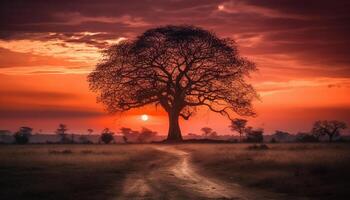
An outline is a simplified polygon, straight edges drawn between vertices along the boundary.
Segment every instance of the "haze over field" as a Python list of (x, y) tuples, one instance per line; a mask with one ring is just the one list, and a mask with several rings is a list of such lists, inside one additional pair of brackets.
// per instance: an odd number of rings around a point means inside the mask
[[(250, 125), (264, 128), (268, 133), (278, 129), (293, 132), (310, 130), (313, 122), (320, 119), (336, 119), (350, 123), (350, 92), (349, 27), (348, 23), (350, 3), (345, 0), (333, 1), (297, 1), (287, 0), (279, 1), (237, 0), (225, 1), (129, 1), (128, 5), (120, 1), (40, 1), (3, 1), (0, 4), (1, 29), (0, 34), (0, 129), (17, 130), (19, 126), (25, 125), (51, 133), (56, 129), (58, 123), (67, 123), (73, 132), (85, 132), (88, 127), (99, 131), (106, 127), (116, 130), (123, 126), (138, 129), (145, 126), (164, 134), (167, 130), (167, 114), (161, 109), (150, 106), (130, 111), (121, 115), (112, 116), (106, 115), (102, 105), (95, 102), (96, 95), (89, 90), (86, 76), (94, 68), (100, 57), (100, 51), (109, 45), (133, 38), (148, 29), (162, 25), (193, 24), (215, 32), (221, 37), (229, 37), (236, 40), (242, 55), (255, 62), (259, 69), (248, 81), (254, 85), (261, 97), (261, 101), (254, 102), (258, 117), (249, 120)], [(183, 134), (191, 132), (198, 133), (203, 126), (213, 127), (220, 135), (229, 133), (228, 120), (203, 108), (189, 121), (180, 121)], [(148, 115), (149, 120), (141, 120), (144, 114)]]

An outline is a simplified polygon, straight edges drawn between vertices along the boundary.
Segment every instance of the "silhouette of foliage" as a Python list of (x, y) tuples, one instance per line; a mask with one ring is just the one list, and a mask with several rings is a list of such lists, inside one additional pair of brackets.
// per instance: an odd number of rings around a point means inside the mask
[(203, 131), (203, 136), (206, 137), (208, 137), (213, 130), (212, 128), (208, 127), (205, 127), (201, 128), (202, 133)]
[(93, 133), (93, 129), (87, 129), (88, 134), (91, 135)]
[(33, 129), (29, 127), (21, 127), (19, 131), (18, 131), (14, 134), (15, 142), (18, 144), (27, 144), (29, 142), (29, 138), (32, 134)]
[(278, 130), (277, 129), (273, 135), (273, 138), (271, 138), (275, 141), (273, 142), (284, 142), (288, 141), (288, 140), (291, 136), (291, 134), (290, 133)]
[(255, 130), (250, 127), (246, 131), (246, 137), (245, 142), (251, 142), (258, 143), (263, 142), (263, 129), (257, 129)]
[(201, 127), (201, 131), (204, 133), (202, 135), (206, 138), (210, 138), (212, 139), (216, 137), (217, 137), (218, 134), (213, 129), (209, 127), (203, 127), (202, 129)]
[(255, 145), (248, 146), (247, 149), (250, 150), (267, 150), (270, 148), (265, 144), (259, 144), (261, 145), (253, 144)]
[(238, 132), (239, 134), (239, 138), (241, 142), (242, 140), (242, 136), (244, 133), (246, 128), (247, 120), (243, 119), (236, 118), (236, 119), (231, 120), (231, 125), (229, 126), (231, 129), (231, 131)]
[(298, 133), (296, 136), (296, 141), (299, 142), (303, 142), (307, 143), (312, 142), (319, 142), (319, 138), (314, 135), (315, 134), (305, 133)]
[(278, 141), (273, 137), (272, 139), (271, 137), (270, 143), (278, 143)]
[(67, 132), (68, 130), (66, 125), (64, 124), (59, 124), (59, 126), (56, 130), (56, 134), (60, 136), (61, 140), (60, 142), (63, 143), (69, 143), (72, 141), (66, 136), (68, 136)]
[(98, 101), (103, 103), (110, 113), (121, 112), (151, 104), (159, 105), (168, 113), (169, 127), (167, 140), (180, 141), (182, 137), (178, 121), (180, 116), (186, 120), (195, 113), (198, 106), (208, 107), (211, 111), (219, 113), (230, 118), (235, 113), (248, 116), (254, 115), (251, 102), (257, 95), (252, 86), (245, 82), (245, 78), (256, 68), (254, 64), (246, 59), (239, 56), (236, 43), (231, 39), (220, 39), (213, 33), (194, 26), (165, 26), (148, 30), (134, 40), (121, 42), (105, 50), (103, 54), (103, 58), (94, 71), (89, 74), (88, 79), (91, 89), (99, 94)]
[(138, 137), (138, 141), (141, 143), (146, 143), (151, 142), (158, 133), (147, 128), (145, 128), (143, 127)]
[(153, 141), (157, 135), (158, 133), (147, 128), (143, 127), (141, 131), (135, 131), (129, 128), (122, 127), (120, 130), (123, 136), (123, 139), (125, 143), (137, 142), (140, 143), (148, 143)]
[(79, 136), (79, 142), (82, 144), (92, 144), (92, 140), (91, 142), (86, 135), (83, 135)]
[(334, 137), (336, 137), (340, 136), (340, 131), (341, 129), (345, 129), (347, 128), (346, 123), (340, 121), (334, 120), (329, 120), (331, 121), (325, 120), (320, 120), (315, 122), (312, 129), (312, 133), (316, 138), (320, 138), (322, 136), (328, 136), (329, 140), (329, 142), (332, 142)]
[(112, 132), (107, 128), (106, 128), (102, 131), (101, 136), (101, 138), (100, 138), (102, 142), (105, 142), (103, 143), (107, 144), (111, 143), (114, 139), (114, 132)]
[(123, 127), (121, 128), (120, 129), (122, 136), (123, 134), (123, 139), (125, 143), (135, 142), (137, 141), (139, 136), (139, 132), (137, 131), (135, 131), (129, 128)]

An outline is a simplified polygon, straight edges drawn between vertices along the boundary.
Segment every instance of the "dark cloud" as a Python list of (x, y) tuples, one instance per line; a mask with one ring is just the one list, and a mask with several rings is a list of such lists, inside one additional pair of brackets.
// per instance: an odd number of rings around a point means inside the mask
[(44, 66), (71, 66), (80, 67), (86, 63), (70, 61), (65, 59), (52, 57), (53, 56), (46, 56), (38, 55), (31, 53), (27, 53), (15, 52), (5, 48), (0, 47), (0, 69), (2, 68), (17, 67), (23, 67)]
[[(253, 45), (246, 47), (242, 44), (242, 49), (251, 56), (260, 55), (268, 56), (278, 54), (288, 55), (304, 66), (313, 65), (318, 65), (326, 71), (330, 66), (332, 73), (343, 75), (347, 71), (346, 76), (350, 75), (349, 68), (350, 61), (349, 56), (350, 51), (348, 47), (350, 43), (349, 35), (350, 31), (350, 1), (344, 0), (333, 1), (325, 0), (310, 0), (306, 1), (284, 0), (228, 0), (224, 1), (200, 0), (189, 1), (185, 0), (147, 0), (143, 1), (133, 0), (126, 1), (118, 0), (77, 0), (73, 1), (67, 0), (56, 1), (52, 0), (38, 0), (34, 1), (18, 0), (2, 0), (0, 4), (0, 38), (4, 40), (29, 39), (34, 40), (53, 40), (57, 39), (69, 43), (82, 43), (101, 48), (107, 47), (106, 41), (120, 37), (132, 37), (151, 27), (167, 24), (194, 24), (214, 31), (223, 36), (234, 37), (238, 39), (253, 40), (256, 36), (261, 39)], [(94, 35), (85, 35), (81, 32), (94, 32)], [(226, 7), (222, 10), (218, 9), (219, 4)]]
[(43, 91), (15, 90), (0, 90), (0, 95), (2, 100), (19, 99), (23, 99), (27, 101), (33, 100), (34, 101), (39, 101), (39, 102), (43, 100), (48, 101), (52, 100), (59, 101), (66, 100), (70, 100), (79, 98), (79, 96), (73, 93), (52, 92), (48, 91)]
[(5, 119), (37, 119), (35, 118), (42, 119), (46, 119), (51, 118), (49, 119), (62, 118), (84, 118), (95, 117), (104, 115), (104, 113), (96, 111), (82, 110), (62, 108), (53, 107), (55, 108), (33, 109), (12, 109), (0, 108), (0, 118)]

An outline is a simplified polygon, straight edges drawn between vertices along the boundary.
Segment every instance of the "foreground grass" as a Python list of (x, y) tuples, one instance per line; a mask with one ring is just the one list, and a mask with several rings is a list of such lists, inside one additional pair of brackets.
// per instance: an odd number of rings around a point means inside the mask
[(86, 199), (84, 200), (104, 199), (115, 196), (122, 190), (122, 184), (126, 174), (139, 170), (149, 163), (152, 159), (156, 159), (159, 153), (146, 145), (28, 145), (20, 146), (14, 145), (12, 146), (0, 146), (0, 196), (2, 200), (13, 199), (33, 199), (37, 200), (44, 199)]
[[(152, 169), (154, 163), (164, 161), (164, 153), (153, 149), (151, 145), (26, 145), (22, 146), (14, 145), (0, 146), (0, 200), (15, 199), (44, 200), (57, 199), (82, 199), (86, 200), (105, 199), (118, 196), (122, 190), (125, 177), (129, 174)], [(191, 153), (192, 160), (205, 176), (214, 176), (230, 182), (237, 183), (251, 187), (256, 187), (289, 194), (293, 196), (305, 196), (317, 199), (350, 199), (350, 144), (268, 144), (269, 148), (265, 150), (248, 149), (249, 144), (184, 144), (175, 146)]]
[(194, 144), (190, 145), (180, 145), (179, 148), (191, 152), (193, 162), (200, 167), (202, 173), (209, 174), (223, 179), (229, 182), (237, 182), (250, 187), (257, 187), (277, 192), (286, 193), (295, 196), (305, 196), (317, 199), (350, 199), (350, 148), (349, 144), (268, 144), (269, 149), (265, 150), (249, 150), (248, 144)]

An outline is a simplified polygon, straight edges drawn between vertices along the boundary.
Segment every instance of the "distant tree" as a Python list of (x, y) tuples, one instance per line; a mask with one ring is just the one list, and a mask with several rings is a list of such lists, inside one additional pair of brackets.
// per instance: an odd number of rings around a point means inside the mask
[(237, 118), (232, 120), (231, 121), (231, 125), (229, 126), (233, 132), (238, 132), (239, 134), (239, 138), (241, 142), (242, 140), (242, 136), (244, 133), (246, 128), (247, 120), (243, 119)]
[(147, 128), (145, 128), (143, 127), (138, 137), (138, 141), (141, 143), (144, 143), (151, 142), (155, 137), (158, 133)]
[(18, 144), (27, 144), (29, 142), (29, 138), (32, 134), (33, 129), (29, 127), (21, 127), (19, 131), (18, 131), (14, 134), (15, 142)]
[(82, 136), (78, 136), (80, 137), (78, 138), (80, 143), (83, 144), (92, 144), (92, 140), (91, 142), (86, 135), (80, 135)]
[(0, 143), (5, 143), (7, 138), (9, 138), (11, 135), (12, 137), (12, 135), (11, 131), (7, 130), (0, 130)]
[(7, 130), (0, 130), (0, 138), (3, 137), (11, 135), (11, 131)]
[(129, 128), (123, 127), (119, 129), (121, 130), (120, 131), (123, 136), (123, 139), (125, 143), (135, 142), (137, 141), (140, 134), (138, 131), (135, 131)]
[(184, 26), (165, 26), (148, 30), (134, 40), (120, 42), (104, 51), (103, 58), (96, 68), (88, 77), (91, 89), (99, 94), (98, 101), (103, 103), (110, 113), (123, 112), (150, 104), (159, 105), (168, 113), (169, 125), (167, 140), (176, 141), (181, 141), (182, 137), (179, 125), (179, 117), (189, 119), (196, 111), (198, 106), (208, 107), (211, 111), (216, 112), (230, 118), (234, 114), (249, 116), (254, 115), (251, 101), (258, 96), (251, 85), (244, 80), (249, 74), (256, 69), (255, 64), (240, 56), (236, 42), (228, 38), (220, 38), (211, 32), (198, 27), (182, 25)]
[(93, 129), (87, 129), (88, 134), (91, 135), (93, 133)]
[(189, 139), (197, 139), (201, 138), (201, 135), (200, 135), (193, 133), (188, 133), (187, 135)]
[(275, 140), (275, 142), (287, 141), (288, 139), (291, 135), (290, 133), (278, 130), (277, 129), (273, 135), (273, 138), (271, 138)]
[(204, 127), (202, 128), (201, 129), (202, 133), (203, 131), (202, 136), (203, 136), (208, 139), (213, 139), (217, 138), (218, 134), (218, 133), (211, 128), (209, 127)]
[(346, 129), (347, 127), (345, 122), (343, 122), (335, 120), (329, 120), (331, 121), (325, 120), (319, 120), (314, 123), (311, 133), (316, 137), (319, 138), (319, 137), (327, 135), (329, 139), (329, 142), (332, 142), (334, 137), (338, 137), (340, 134), (341, 129)]
[(43, 134), (42, 133), (42, 129), (39, 129), (38, 132), (34, 133), (37, 135)]
[(70, 140), (67, 136), (68, 136), (67, 132), (68, 130), (66, 125), (64, 124), (59, 124), (59, 127), (55, 130), (57, 131), (55, 131), (58, 136), (60, 136), (61, 140), (61, 143), (68, 143), (72, 142)]
[(101, 141), (102, 141), (106, 144), (108, 144), (114, 140), (114, 132), (112, 132), (107, 128), (106, 128), (102, 131), (101, 135), (101, 139), (100, 137)]
[(73, 133), (72, 132), (70, 142), (73, 143), (75, 143), (75, 134)]
[(214, 138), (218, 136), (218, 133), (216, 131), (212, 131), (209, 136), (209, 138)]
[(277, 143), (278, 142), (274, 137), (269, 141), (272, 143)]
[(202, 134), (204, 137), (208, 137), (213, 131), (213, 129), (209, 127), (204, 127), (200, 129), (202, 130), (200, 131), (204, 132)]
[(315, 142), (319, 142), (319, 138), (314, 135), (315, 134), (305, 133), (300, 132), (296, 134), (296, 142), (303, 142), (308, 143)]
[(0, 136), (4, 136), (11, 135), (11, 131), (7, 130), (0, 130)]
[(251, 142), (258, 143), (263, 142), (263, 131), (264, 133), (263, 129), (255, 129), (255, 130), (251, 128), (250, 128), (248, 129), (247, 129), (246, 133), (246, 137), (245, 141), (247, 142)]

